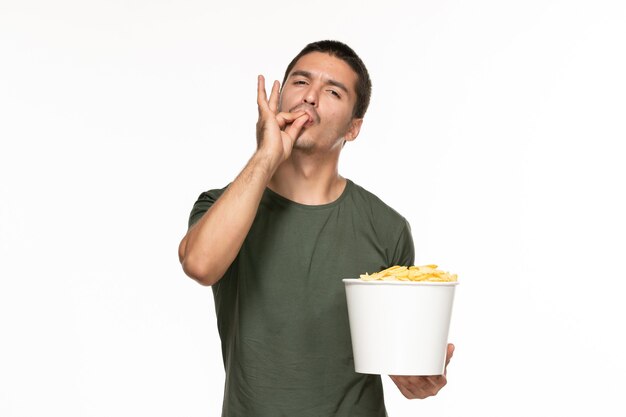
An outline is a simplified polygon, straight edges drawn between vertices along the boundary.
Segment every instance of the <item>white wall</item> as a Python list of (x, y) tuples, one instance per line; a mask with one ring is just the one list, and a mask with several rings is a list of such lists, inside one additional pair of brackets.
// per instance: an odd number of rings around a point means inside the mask
[(418, 263), (436, 263), (460, 276), (450, 338), (458, 347), (449, 369), (449, 385), (434, 399), (409, 401), (385, 378), (386, 399), (390, 416), (527, 415), (625, 415), (622, 395), (626, 344), (623, 328), (625, 276), (624, 153), (617, 143), (626, 139), (626, 63), (624, 48), (626, 7), (619, 1), (368, 1), (268, 2), (217, 4), (205, 1), (1, 1), (0, 11), (0, 416), (218, 416), (221, 403), (223, 370), (210, 288), (199, 286), (183, 274), (175, 253), (193, 203), (201, 191), (226, 185), (243, 166), (255, 148), (256, 74), (280, 80), (287, 62), (308, 42), (328, 38), (341, 40), (352, 46), (368, 65), (374, 84), (372, 103), (359, 139), (343, 151), (341, 173), (371, 190), (407, 217), (413, 227)]

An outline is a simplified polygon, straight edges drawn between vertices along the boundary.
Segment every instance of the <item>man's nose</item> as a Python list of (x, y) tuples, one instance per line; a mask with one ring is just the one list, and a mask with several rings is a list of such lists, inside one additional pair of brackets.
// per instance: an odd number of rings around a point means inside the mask
[(311, 86), (305, 93), (304, 97), (303, 98), (303, 102), (308, 104), (312, 106), (316, 106), (318, 99), (318, 95), (316, 89)]

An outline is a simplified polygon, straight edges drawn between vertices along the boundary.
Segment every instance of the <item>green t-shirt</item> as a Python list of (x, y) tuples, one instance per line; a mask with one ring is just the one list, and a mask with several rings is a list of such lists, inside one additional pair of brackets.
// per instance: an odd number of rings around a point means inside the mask
[[(222, 416), (227, 417), (382, 417), (386, 416), (381, 376), (355, 373), (343, 278), (358, 278), (361, 273), (375, 272), (393, 265), (412, 265), (414, 261), (414, 246), (408, 221), (374, 195), (347, 179), (346, 188), (337, 200), (328, 204), (313, 206), (293, 202), (266, 188), (252, 226), (238, 255), (221, 280), (212, 287), (226, 375)], [(202, 192), (190, 213), (189, 226), (197, 222), (227, 188)]]

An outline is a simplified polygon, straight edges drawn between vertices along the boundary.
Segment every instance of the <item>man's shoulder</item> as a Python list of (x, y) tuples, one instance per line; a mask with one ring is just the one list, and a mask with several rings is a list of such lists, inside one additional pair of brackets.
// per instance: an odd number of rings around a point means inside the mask
[(190, 227), (198, 221), (211, 206), (215, 203), (228, 187), (228, 185), (220, 189), (212, 189), (202, 192), (198, 197), (194, 204), (190, 214), (188, 223), (188, 227)]
[(229, 184), (222, 188), (217, 188), (208, 190), (201, 193), (198, 198), (198, 201), (209, 201), (213, 202), (217, 200), (226, 190), (230, 184)]
[(384, 218), (388, 221), (391, 220), (389, 219), (403, 223), (407, 220), (397, 211), (372, 192), (357, 184), (350, 180), (352, 191), (352, 198), (356, 207), (359, 207), (368, 212), (368, 214), (375, 218), (380, 217)]

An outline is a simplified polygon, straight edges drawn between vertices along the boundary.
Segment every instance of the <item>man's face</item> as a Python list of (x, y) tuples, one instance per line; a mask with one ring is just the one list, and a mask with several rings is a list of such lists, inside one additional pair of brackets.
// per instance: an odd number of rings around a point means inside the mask
[(342, 146), (344, 140), (353, 140), (358, 134), (362, 119), (353, 119), (353, 111), (356, 100), (356, 94), (355, 87), (357, 79), (357, 75), (347, 63), (340, 59), (324, 53), (313, 52), (301, 57), (294, 66), (282, 88), (279, 110), (291, 112), (302, 110), (309, 114), (309, 120), (305, 125), (295, 143), (294, 148), (311, 153), (315, 151), (325, 151)]

